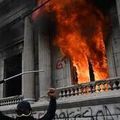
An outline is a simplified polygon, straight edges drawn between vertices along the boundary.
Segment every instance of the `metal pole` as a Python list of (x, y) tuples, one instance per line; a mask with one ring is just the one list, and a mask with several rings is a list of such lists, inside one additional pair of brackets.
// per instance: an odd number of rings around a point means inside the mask
[(25, 74), (36, 73), (41, 72), (45, 72), (42, 70), (35, 70), (31, 71), (26, 71), (15, 75), (4, 79), (0, 81), (0, 85), (1, 84), (7, 81), (17, 77)]

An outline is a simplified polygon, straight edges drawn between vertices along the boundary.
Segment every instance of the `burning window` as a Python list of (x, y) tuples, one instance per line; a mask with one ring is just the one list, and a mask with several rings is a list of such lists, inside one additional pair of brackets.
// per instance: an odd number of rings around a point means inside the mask
[[(21, 59), (21, 54), (17, 55), (16, 55), (9, 58), (5, 59), (4, 64), (4, 77), (7, 78), (8, 78), (15, 75), (19, 73), (21, 73), (22, 68), (20, 67), (22, 66)], [(5, 82), (4, 87), (4, 97), (14, 96), (16, 95), (20, 95), (21, 93), (21, 76), (18, 76), (18, 77), (11, 79)]]
[[(53, 41), (54, 41), (53, 44), (60, 48), (60, 50), (62, 54), (70, 59), (72, 64), (71, 67), (72, 71), (73, 83), (83, 83), (91, 81), (100, 80), (105, 79), (109, 77), (108, 68), (108, 66), (106, 54), (105, 42), (107, 38), (108, 34), (108, 29), (110, 28), (110, 24), (109, 11), (112, 5), (115, 1), (113, 0), (51, 0), (44, 8), (45, 11), (39, 9), (35, 12), (34, 12), (32, 17), (33, 17), (34, 22), (41, 14), (50, 13), (54, 13), (54, 18), (56, 22), (56, 34)], [(37, 0), (38, 5), (44, 1), (38, 0)]]

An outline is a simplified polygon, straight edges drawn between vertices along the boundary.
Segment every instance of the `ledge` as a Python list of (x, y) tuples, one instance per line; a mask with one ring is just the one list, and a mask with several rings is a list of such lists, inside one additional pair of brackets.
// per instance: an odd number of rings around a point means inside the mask
[[(69, 108), (81, 106), (81, 107), (98, 105), (111, 104), (113, 104), (120, 103), (120, 94), (119, 96), (120, 90), (115, 90), (115, 91), (98, 93), (88, 94), (90, 95), (85, 94), (87, 95), (74, 96), (62, 98), (58, 98), (57, 101), (57, 109), (63, 108), (61, 109), (68, 108)], [(42, 111), (46, 110), (47, 107), (49, 103), (49, 99), (47, 98), (43, 99), (45, 100), (35, 102), (32, 104), (31, 104), (33, 111)], [(13, 105), (1, 106), (0, 109), (0, 111), (2, 111), (8, 114), (13, 113), (15, 112), (17, 104), (15, 104)]]
[[(105, 104), (113, 104), (120, 103), (120, 78), (113, 78), (115, 79), (111, 79), (102, 81), (97, 81), (89, 83), (72, 86), (61, 88), (57, 89), (58, 93), (57, 106), (58, 109), (63, 108), (70, 108), (79, 106), (83, 107), (84, 106), (104, 105)], [(49, 101), (48, 97), (44, 98), (41, 98), (40, 100), (33, 103), (31, 105), (33, 109), (33, 111), (35, 110), (40, 111), (45, 110), (49, 103)], [(16, 109), (16, 105), (10, 104), (13, 102), (8, 102), (11, 103), (6, 106), (5, 105), (0, 107), (0, 111), (6, 111), (4, 112), (12, 110), (14, 111)], [(8, 101), (16, 99), (17, 98), (7, 98)], [(2, 102), (6, 101), (6, 99), (1, 99), (3, 100), (0, 100), (2, 104)], [(17, 105), (17, 102), (16, 103)]]
[(17, 96), (15, 96), (3, 98), (0, 99), (0, 106), (2, 106), (9, 105), (16, 104), (21, 101), (23, 100), (23, 96), (21, 95)]

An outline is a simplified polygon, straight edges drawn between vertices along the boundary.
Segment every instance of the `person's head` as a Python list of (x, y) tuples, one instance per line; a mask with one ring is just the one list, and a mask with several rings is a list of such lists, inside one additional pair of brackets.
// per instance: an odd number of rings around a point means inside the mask
[(30, 117), (32, 113), (32, 109), (29, 102), (25, 101), (21, 101), (23, 102), (18, 103), (16, 113), (17, 113), (17, 117), (20, 118), (25, 117), (23, 118), (27, 117)]

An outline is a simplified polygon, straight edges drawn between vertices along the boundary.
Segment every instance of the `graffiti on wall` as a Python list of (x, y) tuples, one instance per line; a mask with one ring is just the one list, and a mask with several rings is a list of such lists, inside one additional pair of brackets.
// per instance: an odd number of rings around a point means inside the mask
[[(81, 107), (62, 109), (58, 109), (56, 112), (55, 116), (55, 120), (85, 120), (83, 119), (88, 120), (120, 120), (120, 104), (116, 104), (118, 105), (103, 105), (103, 106), (101, 105), (97, 106)], [(45, 111), (34, 111), (33, 114), (35, 118), (40, 118), (47, 112)], [(11, 115), (10, 116), (15, 118), (15, 114)]]
[[(111, 105), (113, 106), (109, 105), (111, 106), (107, 105), (103, 105), (105, 106), (96, 106), (96, 107), (94, 106), (90, 107), (92, 106), (88, 107), (82, 107), (84, 108), (80, 107), (67, 109), (61, 109), (57, 110), (55, 116), (55, 120), (80, 120), (80, 117), (83, 120), (84, 120), (83, 118), (86, 118), (84, 119), (87, 120), (120, 120), (120, 104), (119, 106), (117, 105), (118, 106)], [(42, 112), (38, 112), (37, 114), (37, 118), (41, 118), (43, 116), (44, 112), (40, 113)]]
[(64, 57), (60, 58), (58, 58), (56, 62), (56, 69), (59, 69), (57, 70), (62, 69), (63, 69), (66, 63), (66, 58)]
[(93, 112), (93, 108), (89, 107), (83, 110), (80, 109), (82, 108), (76, 108), (76, 110), (69, 111), (69, 109), (59, 113), (57, 114), (56, 112), (55, 119), (73, 120), (75, 120), (79, 118), (89, 118), (89, 120), (91, 119), (92, 120), (106, 120), (107, 117), (111, 119), (109, 120), (114, 120), (114, 115), (112, 115), (112, 114), (108, 107), (107, 106), (103, 106), (103, 110), (101, 109), (97, 111), (96, 112), (96, 113)]

